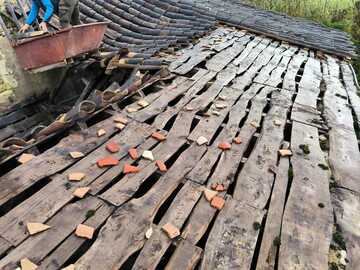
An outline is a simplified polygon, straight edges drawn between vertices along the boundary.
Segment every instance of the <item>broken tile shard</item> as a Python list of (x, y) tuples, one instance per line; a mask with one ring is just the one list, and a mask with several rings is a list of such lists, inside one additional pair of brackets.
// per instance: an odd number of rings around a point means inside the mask
[(119, 152), (120, 148), (118, 144), (117, 143), (112, 141), (112, 142), (107, 143), (106, 148), (109, 152), (114, 153)]
[(117, 123), (115, 126), (117, 129), (122, 130), (126, 127), (126, 125), (121, 123)]
[(45, 224), (39, 223), (34, 223), (30, 222), (28, 223), (27, 224), (27, 229), (30, 235), (33, 235), (47, 230), (51, 227)]
[(105, 135), (106, 134), (106, 130), (102, 129), (99, 129), (97, 132), (97, 136), (100, 137)]
[(151, 226), (146, 232), (145, 235), (146, 239), (148, 239), (152, 236), (153, 232), (153, 230)]
[(259, 126), (257, 122), (253, 121), (249, 124), (255, 128), (258, 128)]
[(227, 142), (222, 142), (218, 144), (218, 148), (224, 151), (232, 149), (231, 148), (231, 144)]
[(70, 173), (68, 176), (68, 180), (71, 181), (80, 181), (84, 179), (86, 175), (84, 173), (78, 172), (73, 172), (75, 173)]
[(274, 125), (277, 126), (281, 126), (282, 124), (283, 123), (279, 120), (274, 120)]
[(281, 149), (280, 151), (279, 149), (279, 154), (283, 157), (292, 156), (292, 151), (288, 149)]
[(224, 103), (218, 103), (216, 104), (215, 105), (216, 109), (223, 109), (227, 107), (228, 105)]
[(76, 229), (75, 234), (76, 235), (79, 237), (83, 238), (92, 239), (95, 230), (94, 228), (83, 224), (79, 224)]
[(179, 236), (180, 234), (180, 233), (179, 229), (170, 223), (166, 223), (162, 228), (163, 231), (167, 234), (170, 239), (173, 239)]
[(23, 153), (18, 159), (18, 161), (22, 164), (24, 164), (32, 160), (35, 156), (31, 154)]
[(118, 116), (114, 118), (114, 122), (124, 124), (122, 125), (126, 125), (128, 122), (128, 120), (126, 118), (119, 116)]
[(136, 149), (134, 148), (132, 148), (128, 150), (129, 156), (134, 160), (138, 159), (138, 154)]
[(167, 168), (164, 162), (160, 160), (156, 160), (156, 164), (160, 171), (163, 172), (167, 172)]
[(237, 137), (233, 139), (233, 142), (236, 144), (241, 144), (242, 142), (241, 138), (239, 137)]
[(211, 201), (218, 193), (218, 192), (213, 190), (207, 189), (204, 190), (204, 195), (207, 201), (211, 202)]
[(206, 138), (202, 136), (201, 136), (196, 140), (198, 141), (196, 141), (199, 146), (203, 145), (208, 143), (208, 142), (207, 138)]
[(136, 103), (143, 108), (147, 107), (148, 105), (149, 107), (149, 102), (145, 100), (141, 100)]
[(222, 197), (216, 196), (211, 200), (211, 206), (219, 210), (220, 210), (224, 207), (225, 203), (225, 201)]
[(64, 270), (75, 270), (75, 265), (73, 264), (71, 264), (66, 267), (61, 269)]
[(137, 173), (141, 170), (138, 167), (127, 164), (125, 164), (123, 169), (123, 173), (126, 174)]
[(90, 191), (90, 188), (88, 187), (79, 187), (81, 188), (77, 188), (73, 193), (73, 196), (80, 198), (84, 198), (86, 194)]
[(105, 157), (105, 158), (98, 160), (97, 163), (100, 168), (112, 166), (115, 166), (119, 164), (119, 160), (113, 157)]
[(214, 111), (213, 109), (212, 114), (218, 116), (220, 115), (220, 112), (215, 110)]
[(20, 260), (20, 265), (22, 270), (35, 270), (39, 267), (37, 265), (32, 262), (27, 258), (24, 258)]
[(221, 192), (225, 191), (226, 190), (223, 184), (217, 184), (216, 188), (215, 189), (216, 191)]
[(138, 109), (133, 107), (128, 107), (127, 110), (128, 113), (133, 113), (138, 111)]
[(165, 136), (162, 134), (158, 132), (153, 132), (155, 133), (152, 133), (151, 137), (159, 141), (163, 141), (166, 140), (166, 136)]
[(151, 161), (154, 161), (154, 158), (152, 152), (153, 151), (145, 150), (142, 155), (143, 158)]
[(82, 152), (74, 151), (69, 153), (70, 155), (73, 159), (77, 159), (85, 156)]

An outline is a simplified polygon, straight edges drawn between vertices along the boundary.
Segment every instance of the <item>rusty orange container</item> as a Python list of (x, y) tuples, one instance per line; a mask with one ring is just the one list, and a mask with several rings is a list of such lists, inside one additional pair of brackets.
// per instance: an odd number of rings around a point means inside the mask
[(22, 68), (26, 70), (38, 69), (39, 68), (63, 62), (67, 59), (95, 50), (99, 48), (103, 39), (108, 23), (104, 22), (100, 22), (98, 23), (84, 24), (61, 30), (54, 33), (44, 35), (19, 42), (14, 47), (15, 53)]

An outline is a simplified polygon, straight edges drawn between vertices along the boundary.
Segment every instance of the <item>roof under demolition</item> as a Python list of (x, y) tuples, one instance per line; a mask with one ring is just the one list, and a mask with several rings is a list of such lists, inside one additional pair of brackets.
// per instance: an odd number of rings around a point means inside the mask
[[(331, 266), (356, 270), (360, 264), (360, 181), (360, 162), (359, 139), (360, 99), (357, 93), (357, 83), (350, 63), (344, 57), (353, 55), (353, 48), (348, 36), (342, 32), (322, 27), (314, 23), (252, 8), (232, 1), (173, 1), (167, 0), (99, 1), (81, 0), (82, 21), (111, 20), (104, 45), (112, 53), (91, 55), (69, 71), (68, 79), (58, 91), (61, 102), (54, 107), (45, 100), (32, 100), (19, 104), (0, 116), (1, 167), (0, 178), (0, 269), (12, 269), (25, 264), (42, 269), (188, 269), (327, 269)], [(54, 122), (48, 112), (56, 116), (62, 113)]]

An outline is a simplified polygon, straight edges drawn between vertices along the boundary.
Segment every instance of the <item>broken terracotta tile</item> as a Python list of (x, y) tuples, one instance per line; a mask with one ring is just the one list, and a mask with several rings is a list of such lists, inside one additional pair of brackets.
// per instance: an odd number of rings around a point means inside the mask
[(198, 141), (196, 141), (199, 146), (203, 145), (208, 143), (208, 142), (207, 138), (206, 138), (202, 136), (201, 136), (196, 140)]
[(252, 126), (256, 128), (260, 127), (259, 126), (257, 122), (253, 121), (249, 124)]
[(166, 140), (166, 136), (165, 136), (162, 134), (158, 132), (153, 132), (155, 133), (152, 133), (151, 137), (159, 141), (163, 141)]
[(218, 192), (213, 190), (207, 189), (204, 190), (204, 195), (207, 201), (211, 202), (211, 201), (218, 193)]
[(215, 189), (216, 191), (221, 192), (225, 191), (226, 190), (223, 184), (217, 184), (216, 188)]
[(75, 234), (76, 235), (79, 237), (90, 239), (92, 239), (95, 230), (94, 228), (83, 224), (79, 224), (76, 229)]
[(167, 170), (167, 168), (164, 162), (160, 160), (156, 160), (156, 164), (160, 171), (162, 172), (166, 172)]
[(114, 118), (114, 122), (119, 123), (126, 125), (128, 122), (129, 121), (125, 118), (120, 116), (118, 116)]
[(233, 139), (233, 142), (236, 144), (241, 144), (242, 142), (241, 138), (239, 137), (237, 137)]
[(148, 105), (149, 107), (149, 102), (145, 100), (141, 100), (136, 103), (143, 108), (147, 107)]
[(32, 262), (27, 258), (24, 258), (20, 260), (20, 262), (21, 270), (35, 270), (39, 267), (37, 265)]
[(152, 227), (151, 227), (146, 231), (145, 235), (146, 239), (149, 239), (152, 235), (153, 231)]
[(218, 103), (216, 104), (215, 105), (216, 109), (223, 109), (227, 107), (227, 104), (223, 103)]
[(166, 223), (162, 228), (163, 232), (164, 230), (166, 234), (167, 234), (170, 239), (173, 239), (180, 235), (180, 233), (179, 229), (170, 223)]
[(151, 161), (154, 161), (154, 158), (152, 152), (153, 151), (145, 150), (142, 155), (143, 158)]
[(138, 109), (133, 107), (128, 107), (127, 110), (128, 113), (133, 113), (138, 111)]
[(31, 154), (23, 153), (18, 159), (18, 161), (22, 164), (24, 164), (32, 160), (35, 156)]
[(141, 170), (138, 167), (127, 164), (125, 164), (123, 169), (123, 173), (125, 174), (136, 173), (137, 173)]
[(191, 106), (186, 106), (185, 109), (187, 111), (192, 111), (195, 109)]
[(27, 229), (30, 235), (33, 235), (47, 230), (51, 227), (45, 224), (40, 223), (36, 223), (28, 222), (27, 225)]
[(68, 180), (71, 181), (80, 181), (84, 179), (86, 175), (84, 173), (78, 172), (73, 172), (75, 173), (70, 173), (68, 176)]
[(90, 190), (90, 188), (88, 187), (79, 187), (81, 188), (77, 188), (73, 193), (73, 196), (80, 198), (84, 198), (84, 197)]
[(288, 149), (283, 149), (279, 150), (279, 152), (282, 157), (291, 156), (292, 156), (292, 151)]
[(120, 130), (123, 130), (126, 126), (126, 125), (121, 123), (117, 123), (116, 125), (115, 123), (115, 127)]
[(114, 166), (118, 165), (119, 161), (119, 160), (115, 158), (110, 156), (111, 157), (106, 157), (97, 161), (98, 166), (101, 168), (110, 166)]
[(231, 148), (231, 144), (227, 142), (222, 142), (218, 144), (218, 148), (225, 151), (228, 150), (232, 149)]
[(118, 144), (117, 143), (112, 141), (112, 142), (107, 143), (106, 148), (109, 152), (114, 153), (119, 152), (120, 148)]
[(220, 112), (215, 110), (214, 111), (213, 109), (212, 114), (218, 116), (220, 115)]
[(77, 159), (85, 156), (82, 152), (74, 151), (69, 153), (70, 155), (73, 159)]
[(66, 267), (61, 269), (64, 270), (75, 270), (75, 265), (73, 264), (71, 264)]
[(100, 137), (106, 134), (106, 130), (103, 129), (99, 129), (97, 132), (97, 136)]
[(216, 191), (217, 186), (218, 184), (217, 183), (213, 183), (212, 185), (211, 183), (211, 189), (215, 191)]
[(134, 160), (138, 159), (138, 154), (136, 149), (134, 148), (130, 148), (128, 151), (130, 157)]
[(220, 210), (224, 207), (225, 203), (225, 201), (222, 197), (216, 196), (211, 200), (211, 206), (219, 210)]
[(281, 126), (282, 122), (279, 120), (274, 120), (274, 125), (279, 126)]

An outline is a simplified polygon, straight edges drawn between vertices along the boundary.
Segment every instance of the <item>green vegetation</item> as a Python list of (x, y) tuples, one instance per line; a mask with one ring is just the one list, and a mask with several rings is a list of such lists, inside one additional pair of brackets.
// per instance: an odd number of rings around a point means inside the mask
[[(326, 26), (342, 30), (351, 34), (358, 49), (358, 54), (360, 55), (360, 0), (266, 0), (268, 1), (261, 0), (242, 0), (255, 6), (270, 10), (287, 13), (292, 16), (305, 18), (317, 21)], [(360, 82), (360, 58), (353, 60), (353, 65), (357, 73), (358, 79)]]

